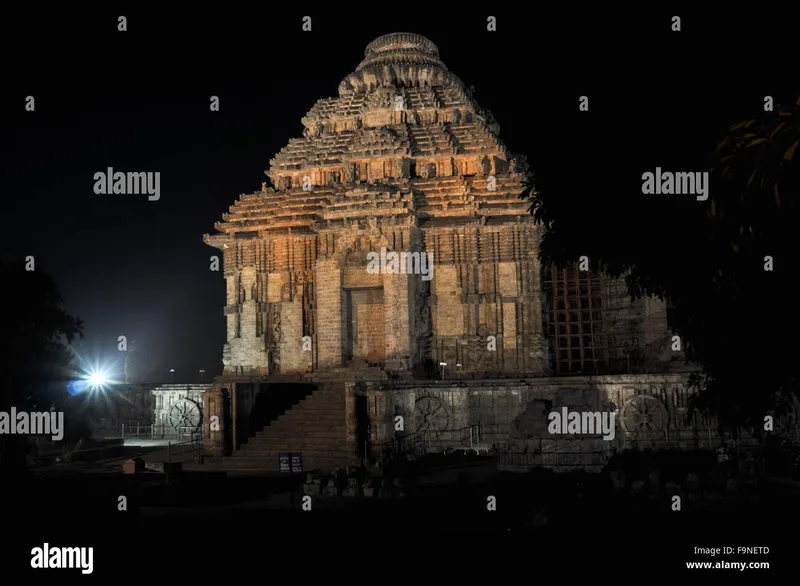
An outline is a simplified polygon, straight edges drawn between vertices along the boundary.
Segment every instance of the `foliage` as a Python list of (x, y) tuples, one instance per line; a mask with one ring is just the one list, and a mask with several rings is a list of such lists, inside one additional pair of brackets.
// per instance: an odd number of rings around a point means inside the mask
[[(80, 320), (68, 314), (63, 308), (63, 302), (55, 282), (49, 275), (41, 271), (25, 271), (22, 265), (0, 264), (0, 278), (7, 293), (7, 310), (3, 312), (0, 339), (0, 371), (2, 375), (0, 402), (0, 410), (8, 411), (12, 406), (24, 411), (47, 411), (52, 410), (74, 412), (80, 405), (66, 393), (66, 385), (74, 376), (73, 354), (69, 344), (83, 335), (83, 326)], [(26, 452), (26, 438), (14, 435), (0, 436), (2, 443), (2, 462), (4, 467), (20, 463)]]
[[(711, 182), (709, 199), (701, 203), (692, 197), (646, 196), (624, 188), (612, 197), (602, 198), (585, 183), (559, 193), (540, 193), (532, 184), (522, 196), (530, 200), (532, 215), (546, 229), (540, 248), (541, 261), (562, 267), (577, 261), (582, 254), (594, 259), (594, 266), (613, 277), (625, 277), (631, 297), (658, 296), (674, 306), (670, 326), (682, 339), (688, 358), (702, 366), (703, 372), (690, 381), (699, 392), (692, 408), (717, 417), (722, 427), (735, 432), (743, 427), (762, 427), (765, 414), (778, 412), (798, 390), (795, 335), (800, 329), (800, 313), (788, 299), (800, 270), (798, 204), (800, 189), (800, 97), (790, 106), (779, 106), (759, 119), (735, 124), (713, 152), (707, 166)], [(765, 257), (772, 258), (773, 271), (765, 271)]]

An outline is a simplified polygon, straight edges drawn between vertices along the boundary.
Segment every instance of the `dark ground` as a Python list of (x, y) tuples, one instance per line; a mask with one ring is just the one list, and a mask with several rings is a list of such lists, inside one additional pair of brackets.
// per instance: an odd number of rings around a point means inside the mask
[[(302, 492), (296, 491), (292, 508), (291, 479), (276, 477), (228, 477), (223, 474), (186, 473), (182, 479), (167, 488), (162, 475), (144, 474), (137, 487), (117, 471), (79, 471), (79, 466), (65, 466), (38, 478), (5, 485), (12, 489), (3, 523), (21, 537), (6, 555), (30, 560), (29, 545), (85, 543), (96, 548), (98, 571), (111, 572), (135, 549), (169, 553), (168, 558), (196, 560), (210, 556), (279, 555), (281, 564), (309, 549), (322, 556), (336, 552), (345, 556), (376, 555), (384, 549), (418, 551), (424, 557), (434, 551), (471, 557), (508, 558), (509, 571), (536, 550), (543, 564), (564, 560), (568, 567), (577, 550), (583, 562), (570, 569), (575, 572), (597, 562), (648, 566), (658, 574), (671, 570), (689, 572), (684, 563), (699, 559), (693, 552), (693, 547), (770, 546), (771, 574), (787, 567), (793, 536), (800, 523), (800, 489), (762, 484), (749, 496), (701, 506), (686, 502), (680, 512), (671, 511), (669, 497), (614, 497), (602, 475), (583, 476), (579, 483), (574, 476), (500, 475), (485, 483), (438, 484), (409, 489), (410, 495), (395, 500), (313, 497), (311, 511), (301, 510)], [(486, 496), (497, 496), (497, 511), (487, 511)], [(128, 511), (117, 510), (119, 495), (128, 497)]]
[[(461, 530), (493, 531), (527, 527), (574, 528), (597, 526), (622, 529), (677, 528), (795, 528), (800, 526), (800, 488), (762, 483), (733, 498), (719, 493), (698, 503), (684, 497), (681, 511), (672, 511), (670, 496), (613, 496), (608, 478), (598, 474), (532, 474), (494, 473), (487, 461), (485, 473), (453, 483), (458, 470), (438, 480), (422, 474), (419, 481), (407, 483), (406, 497), (393, 499), (313, 497), (311, 511), (301, 510), (303, 474), (291, 477), (278, 475), (236, 476), (221, 473), (186, 472), (168, 487), (162, 474), (144, 473), (138, 481), (122, 475), (119, 468), (63, 464), (5, 483), (13, 508), (5, 523), (23, 527), (33, 523), (41, 527), (63, 525), (92, 528), (171, 526), (179, 518), (181, 526), (250, 526), (254, 519), (268, 520), (271, 525), (314, 527), (345, 523), (354, 527), (412, 527), (442, 531)], [(496, 511), (486, 510), (489, 495), (497, 498)], [(118, 511), (119, 496), (127, 497), (127, 511)]]

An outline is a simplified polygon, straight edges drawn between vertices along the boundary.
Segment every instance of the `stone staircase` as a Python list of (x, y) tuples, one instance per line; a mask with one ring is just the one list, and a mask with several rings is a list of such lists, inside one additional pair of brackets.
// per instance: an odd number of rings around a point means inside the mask
[(388, 379), (388, 375), (383, 368), (376, 366), (371, 366), (361, 363), (355, 365), (334, 367), (322, 372), (309, 373), (304, 376), (304, 380), (310, 382), (336, 381), (377, 380), (384, 380)]
[(302, 452), (304, 472), (315, 470), (329, 471), (359, 463), (355, 451), (355, 446), (349, 444), (347, 438), (346, 389), (344, 383), (328, 383), (322, 385), (252, 437), (233, 454), (229, 466), (239, 469), (253, 469), (279, 471), (279, 452)]

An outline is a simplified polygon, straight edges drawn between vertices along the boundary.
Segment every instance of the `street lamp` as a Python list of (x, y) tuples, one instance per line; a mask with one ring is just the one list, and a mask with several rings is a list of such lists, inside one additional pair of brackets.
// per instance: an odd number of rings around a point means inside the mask
[(203, 376), (205, 372), (204, 368), (199, 370), (200, 376), (200, 381), (202, 384), (203, 380)]
[(175, 369), (173, 368), (174, 369), (170, 369), (171, 376), (171, 380), (173, 384), (174, 383)]
[(440, 362), (439, 364), (442, 368), (442, 377), (441, 375), (442, 380), (444, 379), (444, 375), (445, 367), (447, 364), (446, 362)]

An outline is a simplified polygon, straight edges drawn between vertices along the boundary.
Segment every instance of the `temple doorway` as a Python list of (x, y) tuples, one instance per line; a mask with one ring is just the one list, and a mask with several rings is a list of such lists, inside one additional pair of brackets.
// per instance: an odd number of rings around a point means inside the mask
[(386, 340), (385, 335), (383, 288), (344, 289), (345, 329), (344, 360), (346, 364), (358, 362), (377, 363), (385, 361), (386, 355)]

